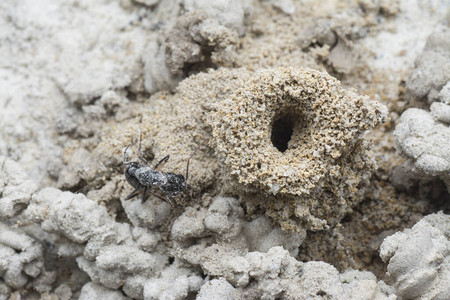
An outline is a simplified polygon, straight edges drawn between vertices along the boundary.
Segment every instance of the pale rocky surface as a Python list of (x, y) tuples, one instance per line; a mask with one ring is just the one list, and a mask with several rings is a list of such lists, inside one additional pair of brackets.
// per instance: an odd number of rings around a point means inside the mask
[(246, 17), (247, 19), (252, 11), (252, 1), (248, 0), (219, 0), (215, 1), (203, 0), (183, 0), (182, 2), (184, 7), (188, 12), (197, 11), (205, 12), (210, 18), (218, 21), (220, 25), (230, 28), (238, 32), (240, 36), (244, 35), (246, 29), (244, 25)]
[(416, 100), (425, 100), (430, 104), (429, 111), (416, 108), (411, 108), (405, 111), (400, 118), (394, 133), (397, 147), (407, 160), (404, 164), (398, 167), (393, 174), (393, 182), (397, 185), (409, 187), (417, 180), (428, 182), (436, 177), (442, 180), (450, 192), (450, 104), (449, 99), (450, 75), (449, 71), (450, 65), (450, 45), (448, 41), (450, 37), (450, 31), (448, 27), (443, 27), (431, 34), (423, 51), (416, 60), (415, 67), (406, 84), (408, 94)]
[(380, 249), (380, 255), (384, 262), (388, 263), (387, 269), (389, 278), (396, 290), (397, 295), (405, 299), (448, 299), (450, 296), (450, 287), (448, 283), (450, 276), (450, 216), (441, 212), (436, 214), (428, 215), (410, 229), (399, 232), (385, 239)]
[[(448, 176), (449, 81), (448, 2), (438, 0), (356, 1), (279, 1), (131, 0), (109, 1), (5, 0), (0, 6), (0, 299), (274, 299), (397, 299), (402, 298), (449, 299), (446, 283), (449, 279)], [(359, 116), (350, 142), (337, 138), (340, 150), (357, 141), (361, 154), (372, 160), (366, 176), (342, 176), (333, 187), (337, 193), (344, 185), (357, 187), (339, 203), (318, 201), (325, 195), (314, 189), (313, 207), (285, 200), (280, 192), (276, 198), (285, 210), (275, 209), (263, 199), (266, 182), (255, 182), (255, 194), (243, 193), (245, 183), (236, 181), (212, 137), (213, 114), (263, 74), (288, 69), (313, 68), (323, 78), (337, 77), (343, 90), (362, 96), (364, 111), (352, 110), (351, 117)], [(142, 203), (140, 199), (122, 200), (132, 191), (123, 174), (122, 151), (128, 145), (130, 157), (136, 158), (138, 132), (142, 132), (143, 155), (152, 165), (168, 154), (172, 156), (159, 170), (184, 175), (191, 155), (188, 184), (192, 187), (188, 196), (175, 199), (175, 210), (155, 196)], [(309, 222), (293, 222), (293, 226), (280, 227), (280, 220), (292, 220), (293, 208), (303, 221), (319, 215), (323, 230)], [(385, 123), (364, 133), (387, 114), (370, 111), (381, 103), (390, 110)], [(355, 152), (343, 151), (343, 166), (354, 166)], [(297, 190), (299, 186), (286, 180), (285, 189)], [(289, 90), (275, 78), (268, 83)]]
[(173, 28), (168, 32), (163, 41), (154, 41), (149, 44), (145, 55), (143, 58), (145, 62), (144, 73), (144, 82), (146, 91), (152, 93), (164, 89), (168, 89), (174, 91), (179, 82), (186, 77), (192, 72), (197, 72), (213, 66), (230, 65), (233, 60), (233, 53), (238, 40), (238, 36), (236, 31), (220, 24), (214, 16), (210, 16), (202, 11), (194, 10), (180, 18)]
[[(382, 282), (377, 283), (375, 276), (368, 272), (359, 274), (358, 270), (351, 276), (340, 274), (334, 267), (323, 262), (304, 264), (293, 258), (306, 234), (293, 233), (289, 234), (278, 229), (269, 233), (264, 241), (253, 242), (259, 234), (270, 231), (270, 219), (261, 216), (248, 223), (243, 218), (243, 211), (236, 198), (215, 198), (208, 210), (188, 210), (176, 219), (173, 225), (171, 235), (175, 244), (170, 251), (176, 260), (170, 264), (168, 256), (161, 252), (166, 246), (161, 244), (157, 234), (138, 227), (131, 229), (128, 224), (114, 222), (103, 207), (88, 199), (84, 195), (65, 192), (52, 188), (45, 188), (34, 193), (28, 206), (18, 217), (19, 224), (33, 222), (40, 225), (45, 232), (59, 234), (60, 238), (52, 242), (58, 255), (74, 259), (80, 269), (87, 273), (92, 282), (84, 285), (80, 293), (80, 300), (98, 296), (128, 299), (115, 289), (120, 288), (131, 299), (183, 299), (193, 293), (197, 293), (204, 284), (208, 284), (202, 293), (210, 293), (208, 286), (215, 283), (207, 283), (198, 272), (199, 267), (208, 275), (226, 278), (228, 284), (219, 284), (214, 293), (254, 299), (258, 298), (271, 299), (278, 297), (290, 299), (299, 295), (304, 298), (319, 294), (337, 297), (345, 290), (349, 298), (356, 294), (370, 294), (375, 299), (389, 298), (392, 291), (387, 290)], [(41, 293), (51, 291), (51, 285), (58, 276), (57, 271), (47, 272), (43, 261), (43, 250), (39, 241), (26, 234), (9, 228), (3, 224), (0, 236), (4, 258), (2, 278), (5, 284), (5, 292), (23, 286), (29, 282), (34, 290)], [(54, 294), (69, 294), (64, 286), (55, 290)], [(16, 259), (10, 252), (17, 248), (22, 251)], [(319, 285), (311, 285), (310, 281), (319, 282), (316, 276), (322, 276)], [(299, 284), (304, 286), (299, 291)], [(282, 246), (292, 251), (287, 251)]]
[(46, 272), (44, 264), (42, 245), (37, 241), (27, 235), (22, 231), (9, 228), (6, 224), (0, 223), (0, 251), (1, 255), (0, 262), (0, 267), (3, 283), (13, 289), (19, 289), (24, 287), (28, 283), (34, 287), (39, 292), (48, 292), (53, 288), (51, 286), (55, 279), (55, 272)]
[(121, 293), (118, 291), (114, 290), (110, 290), (101, 285), (98, 285), (94, 283), (90, 282), (83, 286), (79, 299), (79, 300), (83, 300), (100, 299), (102, 298), (114, 300), (126, 300), (131, 298), (126, 297)]
[(33, 193), (37, 191), (38, 185), (33, 180), (29, 179), (25, 171), (21, 168), (19, 164), (13, 160), (0, 155), (0, 195), (2, 196), (0, 204), (0, 216), (3, 218), (9, 218), (13, 217), (23, 209), (29, 202)]
[(89, 105), (108, 90), (119, 89), (133, 85), (139, 91), (138, 82), (142, 72), (141, 55), (147, 40), (142, 27), (129, 25), (138, 20), (140, 13), (138, 8), (131, 8), (135, 13), (127, 13), (118, 2), (100, 1), (95, 2), (81, 1), (78, 6), (75, 2), (35, 1), (3, 1), (0, 5), (2, 30), (1, 34), (0, 69), (2, 79), (0, 120), (1, 134), (0, 152), (20, 161), (38, 181), (48, 183), (51, 176), (60, 169), (64, 140), (56, 138), (54, 124), (60, 115), (66, 114), (66, 110), (80, 109), (84, 105)]
[[(394, 132), (398, 149), (408, 160), (400, 167), (404, 170), (400, 170), (393, 176), (403, 176), (403, 178), (393, 178), (397, 182), (407, 182), (403, 185), (412, 185), (408, 181), (418, 179), (428, 181), (436, 177), (442, 180), (450, 192), (450, 123), (444, 121), (450, 117), (450, 105), (442, 103), (433, 103), (431, 109), (431, 113), (417, 108), (411, 108), (403, 113)], [(406, 173), (406, 178), (403, 174)]]
[(203, 300), (214, 299), (231, 300), (237, 298), (237, 294), (235, 288), (223, 278), (218, 279), (214, 279), (205, 283), (201, 288), (197, 296), (197, 299)]
[(420, 100), (424, 99), (430, 104), (435, 101), (439, 101), (446, 102), (447, 100), (442, 100), (439, 98), (446, 98), (441, 93), (443, 89), (450, 81), (450, 28), (442, 26), (428, 37), (427, 43), (422, 53), (416, 60), (415, 65), (415, 69), (411, 74), (406, 85), (408, 92), (416, 99)]

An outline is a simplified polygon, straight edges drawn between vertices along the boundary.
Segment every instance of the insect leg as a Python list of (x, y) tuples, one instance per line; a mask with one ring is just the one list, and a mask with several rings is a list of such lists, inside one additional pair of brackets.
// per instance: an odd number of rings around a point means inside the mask
[(148, 197), (147, 192), (148, 188), (146, 187), (145, 186), (143, 193), (142, 199), (142, 203), (144, 203), (147, 199)]
[(148, 165), (148, 163), (143, 157), (141, 151), (141, 145), (142, 135), (140, 129), (139, 131), (139, 139), (138, 154), (138, 158), (147, 165)]
[(197, 146), (197, 147), (188, 159), (187, 163), (186, 172), (185, 180), (187, 183), (189, 172), (189, 164), (191, 159), (197, 151), (199, 149), (200, 145)]
[(187, 162), (186, 170), (185, 181), (187, 182), (189, 174), (189, 169), (190, 157)]
[(129, 145), (123, 150), (122, 155), (122, 164), (125, 165), (129, 163), (131, 161), (125, 161), (127, 160), (126, 153), (129, 147)]
[(138, 194), (140, 186), (137, 187), (124, 199), (127, 200), (134, 198)]
[(168, 155), (163, 158), (155, 165), (154, 169), (156, 170), (159, 166), (170, 158), (170, 154)]
[(172, 202), (169, 200), (163, 197), (162, 197), (151, 191), (149, 191), (150, 193), (161, 200), (165, 201), (167, 203), (173, 208), (175, 208)]

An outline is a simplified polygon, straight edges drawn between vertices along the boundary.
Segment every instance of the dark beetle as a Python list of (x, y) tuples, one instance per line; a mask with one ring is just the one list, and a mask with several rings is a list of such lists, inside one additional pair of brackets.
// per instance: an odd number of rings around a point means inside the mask
[[(187, 160), (186, 174), (185, 176), (178, 174), (158, 171), (157, 169), (161, 164), (169, 159), (170, 155), (166, 156), (157, 163), (154, 168), (151, 168), (141, 154), (141, 138), (139, 138), (138, 158), (145, 164), (142, 164), (138, 161), (126, 161), (126, 152), (128, 148), (127, 146), (123, 152), (123, 164), (127, 167), (125, 171), (125, 177), (129, 184), (135, 188), (124, 200), (128, 200), (138, 195), (142, 191), (143, 193), (142, 202), (146, 202), (149, 193), (168, 203), (174, 208), (171, 198), (187, 191), (188, 187), (187, 181), (189, 173), (189, 163), (192, 156)], [(160, 196), (151, 190), (155, 187), (159, 188), (167, 198)]]

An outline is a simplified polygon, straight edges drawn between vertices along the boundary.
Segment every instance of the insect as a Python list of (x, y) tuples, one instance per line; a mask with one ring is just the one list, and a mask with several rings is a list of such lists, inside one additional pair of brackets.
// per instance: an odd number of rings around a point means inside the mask
[[(129, 147), (128, 145), (123, 151), (123, 165), (127, 166), (125, 173), (125, 177), (127, 181), (135, 189), (124, 199), (127, 200), (132, 199), (142, 191), (143, 193), (142, 200), (143, 204), (147, 199), (149, 193), (166, 202), (174, 208), (171, 198), (187, 191), (189, 187), (187, 183), (189, 172), (189, 162), (195, 152), (188, 158), (186, 169), (186, 175), (158, 171), (158, 168), (171, 157), (168, 155), (163, 158), (152, 168), (149, 166), (147, 161), (142, 157), (141, 150), (141, 135), (139, 135), (138, 159), (142, 162), (136, 161), (126, 161), (126, 152)], [(162, 197), (151, 190), (156, 187), (163, 192), (166, 197)]]

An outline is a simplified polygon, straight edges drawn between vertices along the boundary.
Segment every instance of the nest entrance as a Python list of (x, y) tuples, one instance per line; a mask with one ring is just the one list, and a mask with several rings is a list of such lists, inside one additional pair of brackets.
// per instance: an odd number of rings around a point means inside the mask
[(274, 146), (281, 152), (285, 152), (288, 148), (288, 144), (292, 137), (294, 124), (290, 118), (283, 117), (285, 118), (279, 118), (275, 120), (272, 126), (271, 141)]
[(289, 106), (276, 115), (273, 119), (271, 127), (271, 141), (273, 146), (279, 151), (283, 153), (289, 148), (289, 144), (295, 135), (295, 140), (299, 139), (297, 135), (302, 133), (304, 129), (302, 119), (302, 114), (294, 107)]

